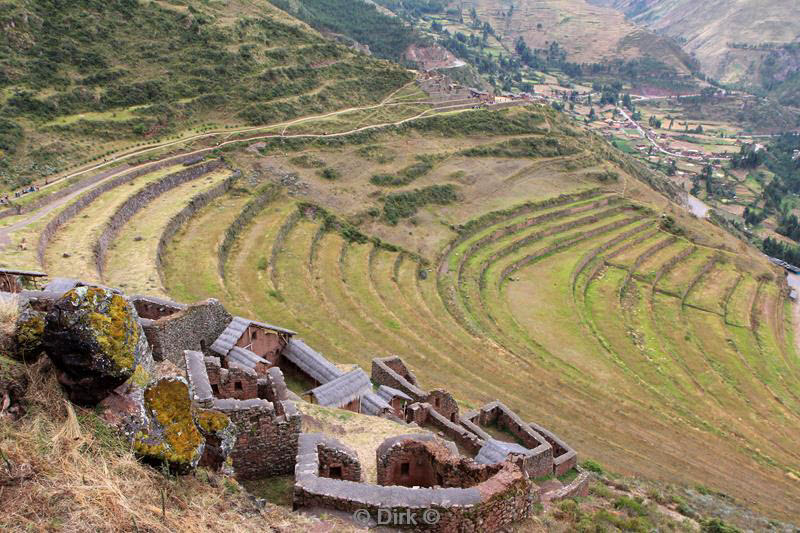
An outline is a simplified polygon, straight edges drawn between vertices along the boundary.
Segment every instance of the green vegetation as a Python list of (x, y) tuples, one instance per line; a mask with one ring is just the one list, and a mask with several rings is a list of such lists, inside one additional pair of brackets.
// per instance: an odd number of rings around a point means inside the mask
[(407, 185), (419, 178), (429, 173), (434, 167), (435, 157), (431, 156), (417, 156), (418, 162), (399, 171), (398, 175), (386, 174), (378, 174), (371, 177), (370, 181), (373, 185), (382, 186), (402, 186)]
[(441, 205), (446, 205), (455, 202), (458, 198), (456, 186), (449, 184), (447, 185), (434, 185), (411, 191), (391, 194), (386, 196), (384, 200), (384, 216), (390, 224), (396, 225), (401, 219), (411, 217), (418, 211), (418, 209), (430, 204)]
[(50, 0), (39, 2), (24, 0), (4, 6), (0, 19), (5, 31), (0, 42), (0, 57), (7, 66), (0, 81), (3, 96), (0, 101), (0, 178), (9, 188), (83, 162), (84, 158), (107, 154), (134, 144), (173, 137), (188, 130), (247, 124), (259, 125), (376, 101), (411, 79), (404, 69), (360, 55), (303, 29), (264, 1), (249, 7), (237, 1), (225, 6), (212, 3), (188, 2), (188, 10), (174, 5), (152, 2), (100, 2), (81, 0), (64, 5)]
[(471, 157), (506, 157), (510, 158), (529, 157), (552, 157), (570, 155), (578, 153), (579, 148), (563, 140), (550, 137), (530, 137), (505, 141), (494, 145), (482, 146), (465, 150), (460, 154)]

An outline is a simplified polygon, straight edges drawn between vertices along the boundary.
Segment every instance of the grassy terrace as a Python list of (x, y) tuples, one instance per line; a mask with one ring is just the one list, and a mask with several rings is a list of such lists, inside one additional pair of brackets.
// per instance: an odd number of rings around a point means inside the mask
[[(155, 294), (163, 294), (158, 272), (156, 268), (156, 256), (159, 239), (171, 217), (178, 213), (194, 196), (213, 187), (230, 175), (230, 170), (222, 169), (179, 186), (165, 194), (158, 197), (135, 215), (125, 226), (116, 238), (110, 249), (105, 270), (104, 281), (110, 285), (122, 288), (130, 294), (144, 293)], [(136, 257), (137, 261), (131, 261), (131, 257)]]
[(45, 263), (50, 275), (85, 279), (91, 281), (99, 281), (92, 249), (94, 243), (102, 232), (107, 221), (121, 204), (148, 185), (172, 173), (182, 170), (183, 165), (170, 166), (132, 180), (101, 195), (69, 222), (60, 228), (50, 243), (45, 255)]
[[(397, 190), (368, 185), (371, 175), (412, 165), (415, 153), (435, 154), (446, 146), (437, 135), (395, 133), (371, 138), (365, 146), (311, 146), (305, 151), (249, 155), (238, 163), (242, 169), (262, 164), (279, 173), (296, 172), (304, 187), (281, 194), (239, 230), (226, 263), (224, 279), (219, 276), (218, 250), (233, 222), (253, 196), (239, 187), (196, 213), (168, 247), (163, 273), (166, 294), (183, 301), (219, 297), (233, 312), (294, 328), (312, 346), (337, 363), (357, 363), (367, 369), (374, 356), (398, 354), (418, 373), (424, 387), (444, 386), (471, 409), (498, 398), (529, 420), (548, 426), (586, 455), (625, 471), (715, 487), (738, 496), (757, 492), (788, 514), (800, 463), (791, 431), (800, 421), (796, 384), (800, 371), (781, 290), (768, 268), (712, 230), (698, 231), (699, 222), (678, 216), (689, 237), (669, 235), (658, 227), (659, 213), (671, 209), (632, 182), (605, 185), (582, 178), (592, 164), (565, 171), (564, 159), (479, 157), (465, 162), (455, 156), (438, 159), (433, 170), (407, 189), (443, 183), (457, 183), (460, 201), (447, 206), (421, 206), (413, 216), (391, 227), (382, 220), (382, 199)], [(364, 232), (405, 248), (408, 252), (349, 240), (312, 209), (297, 209), (305, 201), (317, 203)], [(152, 231), (127, 227), (111, 254), (110, 271), (123, 273), (124, 248), (158, 234), (164, 223), (155, 222)], [(341, 172), (337, 180), (323, 180), (308, 163), (318, 159)], [(465, 148), (496, 141), (496, 137), (463, 136), (453, 142)], [(158, 278), (154, 270), (132, 272), (143, 291)], [(520, 197), (544, 203), (519, 205)], [(390, 154), (389, 162), (375, 155)]]

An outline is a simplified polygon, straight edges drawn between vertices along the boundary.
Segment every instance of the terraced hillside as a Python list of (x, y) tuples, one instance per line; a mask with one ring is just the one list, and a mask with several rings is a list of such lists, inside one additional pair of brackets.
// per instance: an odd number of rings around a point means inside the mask
[(377, 103), (413, 77), (399, 66), (375, 59), (330, 41), (265, 0), (235, 0), (223, 2), (176, 0), (153, 2), (80, 0), (69, 2), (20, 0), (0, 3), (0, 167), (0, 190), (5, 190), (124, 152), (161, 142), (188, 137), (211, 130), (220, 131), (272, 124), (298, 117)]
[[(73, 215), (49, 235), (42, 254), (47, 269), (122, 286), (129, 292), (164, 293), (182, 302), (217, 297), (234, 311), (298, 330), (306, 341), (334, 361), (368, 367), (372, 357), (401, 354), (427, 387), (442, 386), (464, 401), (466, 410), (498, 397), (525, 418), (554, 429), (584, 454), (622, 472), (715, 488), (777, 516), (797, 519), (800, 405), (800, 370), (782, 277), (753, 251), (717, 228), (692, 218), (637, 177), (664, 184), (613, 152), (602, 140), (578, 132), (550, 109), (533, 106), (499, 111), (442, 110), (434, 116), (356, 133), (249, 141), (224, 152), (224, 166), (214, 166), (215, 158), (159, 165), (100, 193), (80, 210), (58, 209), (23, 231), (30, 243), (64, 211)], [(170, 187), (152, 187), (189, 169), (193, 177)], [(18, 260), (35, 257), (34, 248), (14, 251)]]

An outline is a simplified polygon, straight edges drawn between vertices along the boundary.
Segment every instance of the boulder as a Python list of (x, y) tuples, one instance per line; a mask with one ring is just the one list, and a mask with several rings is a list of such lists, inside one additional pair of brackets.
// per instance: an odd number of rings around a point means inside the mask
[(102, 288), (79, 287), (66, 292), (46, 315), (43, 339), (44, 349), (58, 371), (59, 382), (64, 386), (71, 401), (81, 405), (94, 405), (131, 377), (140, 365), (146, 372), (152, 369), (153, 362), (151, 353), (135, 309), (123, 296)]
[(30, 305), (26, 303), (22, 307), (16, 323), (16, 327), (14, 339), (14, 352), (16, 358), (23, 361), (30, 362), (37, 360), (43, 351), (43, 338), (45, 327), (45, 323), (46, 313), (32, 309)]
[[(146, 425), (138, 430), (133, 436), (133, 447), (135, 452), (148, 463), (159, 465), (166, 464), (172, 472), (181, 473), (189, 472), (197, 466), (203, 456), (205, 445), (205, 438), (196, 425), (193, 416), (188, 384), (182, 377), (173, 376), (158, 379), (149, 384), (144, 392), (144, 414), (146, 418)], [(222, 419), (212, 423), (213, 431), (223, 431), (230, 423), (225, 424)]]
[(205, 440), (205, 448), (202, 459), (199, 464), (214, 470), (220, 470), (226, 462), (236, 442), (236, 427), (227, 415), (221, 412), (209, 409), (197, 409), (194, 415), (195, 423)]

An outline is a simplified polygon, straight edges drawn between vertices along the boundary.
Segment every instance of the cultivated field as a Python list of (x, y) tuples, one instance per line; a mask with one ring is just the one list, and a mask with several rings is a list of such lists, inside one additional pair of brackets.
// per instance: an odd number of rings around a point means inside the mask
[[(234, 312), (291, 328), (333, 361), (369, 367), (372, 357), (399, 354), (414, 369), (425, 387), (445, 387), (469, 409), (498, 398), (528, 419), (553, 429), (582, 454), (622, 472), (717, 489), (777, 516), (797, 518), (800, 405), (800, 369), (781, 276), (753, 251), (712, 226), (692, 218), (609, 160), (598, 139), (575, 132), (546, 109), (444, 114), (412, 125), (338, 139), (283, 140), (225, 154), (226, 162), (243, 173), (228, 191), (200, 205), (166, 243), (159, 263), (159, 242), (173, 217), (194, 198), (223, 182), (231, 169), (217, 169), (154, 197), (114, 237), (100, 275), (91, 255), (96, 237), (118, 205), (172, 168), (108, 190), (58, 231), (45, 252), (49, 269), (124, 287), (129, 293), (165, 294), (184, 302), (216, 297)], [(661, 214), (673, 216), (679, 232), (667, 233)]]

